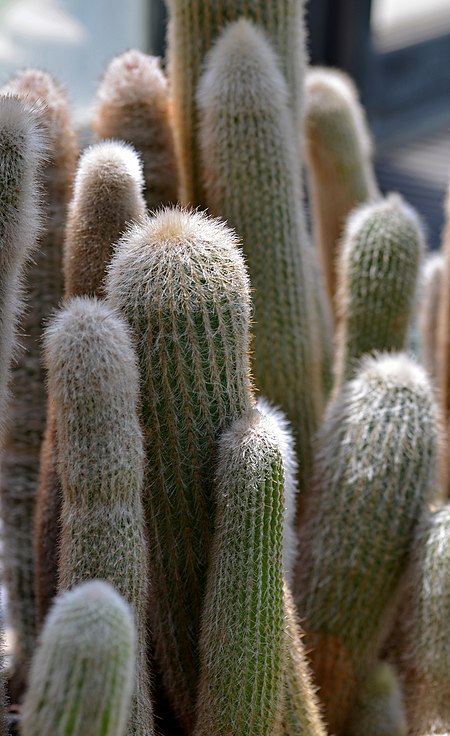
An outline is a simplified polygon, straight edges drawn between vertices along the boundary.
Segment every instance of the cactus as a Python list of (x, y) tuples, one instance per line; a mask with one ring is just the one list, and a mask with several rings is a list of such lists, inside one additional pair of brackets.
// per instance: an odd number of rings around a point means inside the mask
[(81, 584), (57, 598), (44, 627), (33, 661), (29, 686), (24, 703), (21, 733), (25, 736), (41, 736), (45, 733), (60, 736), (125, 736), (134, 679), (136, 638), (132, 611), (119, 594), (107, 583), (96, 580)]
[(436, 383), (438, 377), (438, 367), (437, 363), (438, 349), (438, 325), (441, 309), (442, 290), (444, 266), (443, 254), (435, 253), (427, 257), (422, 268), (420, 308), (418, 316), (418, 323), (421, 358), (429, 374)]
[(283, 516), (283, 463), (277, 435), (271, 421), (256, 411), (236, 421), (220, 438), (215, 484), (216, 510), (216, 530), (213, 540), (203, 612), (200, 645), (201, 669), (195, 736), (241, 735), (266, 736), (279, 732), (283, 705), (284, 635), (282, 559)]
[(371, 160), (372, 146), (363, 110), (358, 100), (357, 92), (351, 79), (345, 74), (337, 70), (321, 68), (311, 68), (306, 72), (305, 79), (306, 108), (305, 115), (305, 151), (309, 172), (315, 236), (330, 301), (334, 304), (336, 285), (336, 259), (339, 243), (347, 217), (354, 207), (378, 196), (378, 192)]
[(297, 540), (295, 526), (295, 516), (297, 492), (297, 463), (293, 435), (289, 424), (283, 412), (269, 403), (263, 396), (257, 400), (256, 408), (266, 419), (270, 424), (271, 430), (277, 437), (283, 460), (284, 482), (283, 486), (284, 502), (283, 562), (284, 575), (288, 583), (292, 582), (297, 554)]
[(283, 736), (326, 736), (326, 730), (321, 718), (319, 703), (313, 684), (308, 661), (301, 639), (296, 609), (290, 590), (285, 583), (284, 590), (285, 639), (287, 649), (285, 669), (285, 697), (282, 730)]
[(250, 313), (248, 276), (234, 234), (223, 225), (199, 213), (168, 209), (129, 230), (119, 244), (110, 267), (107, 291), (111, 304), (121, 312), (131, 325), (138, 347), (141, 377), (142, 411), (147, 461), (144, 497), (151, 552), (151, 575), (154, 592), (150, 621), (156, 657), (166, 687), (178, 716), (188, 727), (193, 722), (198, 676), (198, 640), (200, 616), (214, 519), (213, 468), (217, 440), (221, 431), (253, 405), (248, 362), (248, 329)]
[(208, 204), (213, 215), (222, 215), (242, 238), (252, 280), (255, 318), (254, 322), (253, 369), (256, 384), (263, 394), (286, 412), (296, 437), (299, 466), (299, 487), (307, 488), (312, 459), (311, 441), (324, 406), (324, 388), (322, 384), (322, 346), (315, 294), (313, 254), (305, 228), (301, 204), (302, 191), (291, 118), (287, 103), (288, 93), (275, 56), (261, 31), (246, 19), (229, 25), (209, 55), (199, 89), (200, 137)]
[(436, 349), (438, 386), (439, 386), (445, 421), (448, 423), (450, 419), (450, 298), (449, 294), (450, 290), (450, 186), (449, 188), (446, 204), (446, 221), (441, 250), (443, 261), (441, 280), (439, 304), (437, 319), (436, 335), (437, 343)]
[(356, 702), (353, 708), (347, 730), (348, 736), (406, 736), (408, 731), (402, 694), (396, 671), (387, 662), (377, 661), (373, 665), (364, 681), (360, 685)]
[(364, 354), (376, 351), (401, 351), (404, 347), (415, 303), (419, 266), (424, 247), (424, 240), (421, 225), (415, 212), (397, 195), (390, 195), (384, 200), (374, 204), (364, 205), (353, 212), (347, 224), (339, 260), (338, 315), (340, 321), (337, 338), (336, 372), (336, 386), (353, 377), (358, 362)]
[(445, 730), (450, 725), (450, 653), (448, 639), (448, 624), (450, 609), (450, 506), (446, 505), (436, 512), (425, 516), (416, 534), (411, 562), (407, 577), (406, 592), (398, 615), (397, 654), (396, 660), (402, 675), (408, 721), (411, 734), (422, 734), (432, 729), (433, 725)]
[(357, 682), (366, 676), (371, 658), (376, 654), (392, 618), (395, 599), (418, 517), (429, 498), (438, 459), (439, 423), (428, 379), (421, 368), (402, 354), (384, 354), (376, 358), (366, 358), (354, 380), (347, 383), (329, 409), (318, 440), (314, 487), (299, 534), (299, 561), (295, 584), (296, 603), (306, 632), (306, 641), (331, 732), (340, 735), (355, 700)]
[(141, 495), (143, 475), (143, 443), (137, 415), (138, 375), (135, 356), (125, 324), (107, 306), (94, 299), (79, 297), (71, 300), (47, 329), (45, 337), (45, 356), (49, 379), (49, 395), (55, 409), (59, 471), (64, 496), (62, 512), (59, 575), (59, 591), (63, 591), (89, 578), (99, 578), (110, 582), (133, 607), (138, 632), (137, 677), (129, 732), (137, 736), (147, 735), (152, 716), (147, 666), (146, 622), (148, 605), (148, 555)]
[[(42, 223), (37, 182), (37, 175), (45, 157), (44, 138), (40, 128), (38, 110), (30, 105), (26, 105), (16, 96), (0, 96), (0, 346), (0, 442), (3, 451), (10, 410), (10, 395), (11, 357), (15, 349), (16, 329), (22, 307), (22, 293), (21, 284), (25, 265), (35, 248)], [(33, 574), (29, 552), (29, 506), (16, 485), (6, 487), (2, 482), (1, 499), (4, 577), (9, 597), (9, 616), (16, 638), (12, 668), (17, 692), (21, 692), (34, 643), (35, 627), (32, 598)]]
[[(106, 267), (111, 257), (114, 243), (120, 238), (129, 223), (142, 217), (145, 212), (145, 203), (142, 194), (143, 179), (140, 161), (131, 147), (119, 142), (103, 142), (87, 149), (81, 157), (77, 171), (73, 197), (70, 204), (66, 233), (64, 258), (65, 284), (65, 297), (88, 295), (102, 296)], [(43, 621), (57, 589), (58, 546), (60, 534), (60, 518), (62, 502), (62, 492), (57, 470), (56, 434), (54, 409), (49, 403), (46, 433), (42, 447), (40, 479), (37, 498), (34, 534), (36, 567), (36, 599), (39, 622)]]
[[(299, 131), (302, 124), (303, 108), (302, 82), (305, 57), (304, 0), (279, 0), (275, 2), (264, 0), (166, 0), (170, 13), (168, 36), (168, 57), (170, 81), (173, 98), (175, 131), (181, 169), (181, 201), (185, 204), (205, 206), (204, 183), (201, 174), (197, 131), (198, 115), (195, 100), (196, 91), (206, 55), (224, 26), (244, 16), (263, 28), (280, 58), (290, 95), (291, 123)], [(293, 155), (298, 157), (298, 153), (294, 150)]]
[(170, 105), (166, 80), (161, 70), (159, 60), (136, 50), (131, 50), (111, 60), (97, 93), (98, 104), (92, 125), (99, 139), (114, 138), (123, 140), (133, 145), (142, 157), (145, 183), (145, 198), (149, 209), (153, 210), (161, 206), (175, 204), (178, 200), (178, 174), (173, 131), (171, 125)]

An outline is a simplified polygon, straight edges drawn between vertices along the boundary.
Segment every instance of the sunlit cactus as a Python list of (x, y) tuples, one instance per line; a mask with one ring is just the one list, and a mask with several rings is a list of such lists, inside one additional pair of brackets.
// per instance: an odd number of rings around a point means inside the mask
[(149, 615), (156, 660), (178, 716), (189, 727), (193, 723), (198, 679), (198, 642), (200, 619), (214, 520), (213, 474), (217, 440), (221, 432), (253, 405), (248, 361), (250, 305), (248, 276), (235, 234), (222, 224), (199, 213), (167, 209), (131, 229), (119, 243), (110, 267), (107, 290), (110, 303), (121, 312), (132, 328), (139, 355), (146, 464), (144, 499), (150, 544), (150, 571), (154, 593)]

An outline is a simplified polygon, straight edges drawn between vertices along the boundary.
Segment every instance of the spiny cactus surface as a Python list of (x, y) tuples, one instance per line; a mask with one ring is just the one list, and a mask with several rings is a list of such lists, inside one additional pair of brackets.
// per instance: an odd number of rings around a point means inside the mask
[(393, 615), (395, 598), (406, 564), (417, 520), (430, 497), (438, 464), (439, 423), (429, 381), (424, 371), (403, 354), (387, 354), (364, 360), (354, 380), (347, 383), (329, 409), (318, 439), (314, 486), (303, 524), (299, 530), (299, 553), (295, 591), (298, 610), (306, 632), (306, 644), (325, 709), (325, 718), (334, 734), (341, 734), (356, 696), (357, 685), (378, 649)]
[[(58, 596), (46, 622), (33, 662), (29, 686), (23, 707), (22, 736), (41, 736), (46, 733), (56, 736), (125, 736), (135, 673), (136, 636), (132, 611), (119, 594), (107, 583), (94, 580), (79, 585), (70, 591)], [(154, 732), (149, 729), (146, 733), (150, 736)]]

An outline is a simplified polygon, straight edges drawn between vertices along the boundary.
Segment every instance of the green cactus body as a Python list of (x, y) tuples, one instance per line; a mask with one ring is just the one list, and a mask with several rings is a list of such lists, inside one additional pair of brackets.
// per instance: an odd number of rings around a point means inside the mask
[(348, 214), (354, 207), (378, 196), (378, 192), (371, 160), (372, 146), (363, 110), (358, 100), (357, 92), (350, 78), (339, 70), (320, 68), (311, 68), (306, 72), (305, 81), (306, 104), (305, 117), (305, 152), (309, 170), (316, 241), (321, 259), (322, 267), (330, 300), (334, 303), (336, 284), (336, 259), (338, 246)]
[(272, 422), (258, 412), (254, 411), (233, 424), (220, 438), (215, 484), (216, 508), (216, 530), (213, 538), (202, 620), (200, 644), (201, 670), (195, 736), (239, 736), (244, 733), (255, 736), (271, 736), (279, 731), (283, 706), (284, 634), (282, 557), (283, 521), (283, 464), (277, 434), (273, 433)]
[(373, 665), (364, 681), (360, 684), (356, 701), (351, 713), (346, 733), (350, 736), (406, 736), (408, 731), (401, 687), (395, 670), (387, 662), (377, 661)]
[(299, 534), (299, 559), (295, 584), (296, 603), (306, 634), (306, 644), (326, 711), (325, 717), (332, 733), (340, 735), (356, 696), (357, 685), (378, 649), (391, 619), (400, 578), (403, 573), (417, 520), (430, 495), (438, 462), (439, 425), (431, 387), (424, 371), (403, 354), (386, 354), (375, 358), (366, 358), (354, 380), (347, 383), (330, 407), (318, 438), (316, 467), (313, 491)]
[[(17, 623), (17, 633), (19, 648), (23, 649), (23, 656), (28, 664), (34, 649), (36, 634), (35, 560), (33, 544), (34, 517), (39, 479), (40, 455), (46, 420), (46, 407), (45, 372), (41, 357), (41, 341), (44, 325), (60, 300), (63, 288), (62, 261), (62, 248), (66, 211), (74, 174), (78, 149), (65, 94), (59, 86), (47, 73), (34, 69), (26, 69), (15, 76), (2, 89), (2, 93), (17, 95), (27, 107), (39, 107), (39, 124), (46, 139), (46, 159), (41, 171), (44, 226), (37, 250), (24, 275), (26, 301), (28, 307), (20, 323), (21, 351), (12, 371), (11, 389), (14, 399), (12, 403), (2, 465), (2, 502), (5, 516), (11, 518), (13, 527), (5, 527), (5, 537), (11, 540), (16, 539), (18, 560), (23, 578), (20, 591), (10, 591), (11, 604), (15, 607), (12, 617)], [(15, 701), (20, 697), (26, 670), (21, 668), (11, 685)]]
[(151, 731), (152, 716), (147, 665), (146, 621), (148, 605), (148, 554), (141, 494), (143, 475), (143, 442), (137, 414), (138, 376), (136, 361), (126, 326), (109, 308), (96, 300), (79, 297), (70, 301), (46, 330), (45, 355), (49, 378), (49, 395), (55, 407), (59, 472), (64, 496), (61, 523), (59, 591), (63, 591), (89, 578), (99, 578), (110, 582), (133, 607), (138, 632), (137, 679), (129, 732), (135, 736), (144, 736)]
[[(119, 594), (107, 583), (94, 580), (80, 585), (58, 597), (46, 621), (32, 665), (29, 688), (24, 702), (21, 732), (24, 736), (41, 736), (46, 733), (56, 736), (125, 736), (135, 673), (136, 636), (132, 611)], [(148, 734), (155, 733), (149, 729)]]
[(161, 206), (175, 204), (178, 200), (178, 173), (174, 139), (171, 123), (170, 106), (166, 79), (161, 69), (159, 59), (147, 55), (137, 50), (131, 50), (111, 60), (97, 92), (98, 104), (93, 124), (98, 139), (111, 138), (123, 140), (133, 145), (142, 157), (145, 186), (145, 197), (148, 209), (153, 210)]
[[(119, 142), (108, 141), (93, 145), (84, 152), (80, 160), (75, 179), (74, 193), (70, 205), (66, 231), (64, 255), (65, 297), (88, 295), (102, 296), (106, 267), (111, 257), (113, 246), (126, 229), (129, 223), (142, 217), (145, 212), (145, 203), (142, 193), (143, 181), (141, 164), (135, 151), (129, 146)], [(47, 427), (41, 454), (41, 467), (35, 517), (36, 598), (39, 622), (44, 620), (57, 589), (60, 527), (62, 492), (57, 467), (56, 432), (54, 407), (49, 403), (47, 415)]]
[(422, 229), (416, 213), (397, 195), (389, 195), (385, 200), (372, 204), (364, 205), (353, 212), (347, 225), (339, 258), (338, 316), (340, 321), (337, 339), (336, 378), (336, 388), (352, 377), (360, 359), (364, 354), (379, 351), (395, 352), (404, 349), (415, 303), (419, 268), (424, 246)]
[(439, 306), (437, 325), (437, 371), (438, 381), (445, 420), (448, 426), (450, 415), (450, 186), (449, 188), (446, 205), (446, 222), (444, 230), (441, 252), (443, 261), (441, 279)]
[(248, 276), (234, 233), (221, 224), (198, 213), (167, 209), (128, 232), (119, 244), (111, 264), (107, 289), (110, 302), (125, 316), (134, 331), (140, 362), (143, 425), (146, 445), (146, 473), (144, 499), (150, 542), (151, 579), (155, 591), (149, 618), (156, 658), (178, 717), (187, 725), (193, 723), (198, 677), (198, 642), (200, 619), (214, 519), (213, 468), (217, 440), (221, 432), (253, 405), (248, 359), (250, 305)]
[[(25, 264), (36, 246), (41, 224), (41, 213), (38, 207), (39, 191), (37, 183), (37, 171), (42, 167), (45, 154), (43, 134), (39, 126), (39, 111), (30, 104), (26, 105), (16, 96), (5, 95), (0, 97), (0, 386), (0, 442), (3, 453), (10, 412), (10, 394), (11, 358), (15, 348), (16, 327), (21, 310), (21, 285)], [(14, 687), (17, 692), (21, 692), (34, 643), (35, 629), (33, 597), (33, 571), (30, 559), (30, 519), (29, 488), (16, 483), (6, 486), (2, 477), (1, 501), (4, 577), (8, 593), (9, 616), (16, 640), (12, 670), (15, 680)]]
[(321, 718), (319, 702), (313, 683), (308, 659), (301, 638), (296, 609), (289, 589), (285, 584), (284, 594), (285, 632), (287, 652), (285, 667), (285, 697), (282, 730), (283, 736), (326, 736), (326, 730)]
[[(244, 16), (265, 30), (275, 50), (280, 56), (283, 72), (289, 89), (291, 104), (291, 122), (299, 131), (302, 125), (303, 101), (302, 87), (303, 71), (305, 65), (304, 30), (304, 1), (298, 0), (166, 0), (170, 13), (168, 37), (168, 55), (171, 89), (173, 97), (174, 119), (181, 170), (181, 201), (186, 204), (205, 206), (205, 193), (200, 162), (197, 129), (198, 121), (195, 97), (206, 54), (210, 50), (223, 27)], [(298, 163), (298, 149), (292, 152)]]
[(448, 626), (450, 611), (450, 507), (448, 505), (424, 518), (416, 534), (411, 563), (407, 578), (407, 592), (398, 616), (400, 636), (398, 664), (402, 675), (410, 734), (423, 734), (438, 726), (438, 730), (445, 730), (450, 725), (450, 656)]
[(421, 291), (420, 306), (418, 314), (419, 348), (421, 358), (430, 376), (436, 381), (438, 380), (438, 326), (440, 317), (441, 301), (443, 297), (442, 287), (443, 283), (444, 259), (441, 253), (435, 253), (429, 255), (424, 262), (421, 277)]
[(321, 287), (315, 283), (313, 254), (302, 217), (300, 176), (291, 120), (287, 103), (287, 89), (274, 54), (261, 31), (245, 19), (229, 26), (220, 37), (210, 55), (199, 88), (200, 137), (209, 207), (212, 213), (224, 217), (243, 239), (243, 249), (248, 261), (253, 290), (254, 318), (253, 371), (256, 385), (266, 397), (283, 408), (294, 430), (299, 458), (299, 485), (302, 490), (307, 484), (311, 468), (311, 441), (323, 409), (324, 395), (321, 379), (323, 353), (314, 290)]

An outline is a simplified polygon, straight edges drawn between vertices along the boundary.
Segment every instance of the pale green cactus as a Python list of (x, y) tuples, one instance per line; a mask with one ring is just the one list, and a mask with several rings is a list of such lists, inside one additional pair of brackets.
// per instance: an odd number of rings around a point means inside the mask
[[(32, 665), (29, 688), (24, 701), (21, 729), (22, 736), (42, 736), (47, 733), (56, 736), (125, 736), (129, 731), (127, 727), (135, 675), (136, 635), (132, 610), (120, 595), (107, 583), (94, 580), (79, 585), (57, 597), (46, 621)], [(150, 727), (144, 732), (149, 736), (155, 732)]]
[(436, 512), (424, 517), (415, 538), (411, 562), (407, 577), (406, 591), (398, 617), (398, 633), (394, 638), (397, 650), (396, 660), (402, 676), (408, 722), (411, 734), (423, 734), (435, 727), (443, 731), (450, 725), (450, 653), (448, 631), (448, 624), (450, 613), (450, 506), (446, 505)]
[[(26, 265), (35, 249), (42, 224), (42, 212), (39, 201), (38, 170), (42, 167), (46, 153), (43, 134), (39, 124), (39, 111), (30, 104), (25, 104), (17, 96), (5, 95), (0, 97), (0, 442), (3, 452), (11, 405), (10, 397), (11, 358), (18, 353), (16, 345), (16, 329), (22, 310), (22, 282)], [(30, 518), (29, 495), (24, 499), (18, 491), (18, 485), (2, 483), (1, 501), (4, 578), (8, 592), (9, 617), (16, 641), (13, 654), (12, 672), (15, 692), (21, 694), (35, 641), (34, 587), (33, 567), (30, 561)]]
[[(168, 56), (170, 83), (173, 97), (174, 119), (181, 170), (181, 200), (183, 204), (206, 206), (204, 183), (201, 173), (197, 127), (198, 115), (195, 98), (206, 55), (225, 26), (241, 17), (247, 18), (264, 30), (274, 49), (280, 56), (282, 71), (286, 79), (290, 97), (291, 124), (300, 131), (303, 114), (303, 72), (306, 62), (303, 0), (279, 0), (268, 2), (264, 0), (166, 0), (169, 9)], [(298, 147), (294, 154), (298, 163)]]
[(149, 210), (154, 210), (159, 207), (178, 203), (178, 173), (173, 130), (171, 122), (170, 103), (167, 81), (161, 69), (159, 59), (147, 55), (137, 50), (129, 50), (111, 61), (100, 84), (97, 94), (98, 103), (92, 125), (99, 139), (111, 138), (123, 140), (132, 145), (139, 153), (142, 159), (145, 185), (145, 199)]
[(396, 671), (389, 663), (381, 661), (376, 661), (359, 687), (357, 698), (352, 710), (346, 732), (350, 736), (406, 736), (408, 729), (402, 691)]
[(256, 385), (268, 399), (284, 409), (295, 434), (298, 457), (300, 490), (307, 487), (312, 463), (312, 440), (324, 407), (325, 393), (322, 374), (330, 368), (329, 356), (324, 349), (328, 337), (319, 317), (316, 299), (322, 285), (316, 281), (315, 256), (306, 230), (298, 158), (288, 101), (288, 91), (275, 55), (261, 30), (245, 19), (228, 25), (207, 58), (204, 74), (200, 81), (198, 99), (200, 130), (199, 135), (208, 205), (212, 214), (223, 217), (239, 234), (248, 263), (253, 290), (254, 315), (253, 370)]
[(153, 599), (149, 614), (156, 661), (178, 717), (190, 728), (193, 723), (198, 679), (198, 636), (214, 520), (213, 468), (216, 452), (216, 442), (221, 432), (254, 405), (248, 363), (250, 304), (248, 275), (234, 233), (222, 224), (199, 213), (167, 209), (131, 229), (119, 243), (110, 267), (107, 289), (109, 301), (128, 321), (133, 331), (139, 355), (146, 464), (144, 499), (151, 551), (150, 559)]
[(359, 102), (356, 88), (349, 77), (339, 70), (314, 67), (307, 70), (305, 77), (305, 96), (306, 100), (305, 123), (305, 151), (311, 189), (315, 240), (321, 258), (322, 268), (330, 300), (334, 303), (336, 284), (336, 260), (339, 243), (347, 217), (354, 207), (379, 196), (372, 163), (372, 147), (364, 112)]
[(337, 349), (335, 371), (337, 388), (353, 376), (359, 361), (363, 355), (377, 351), (399, 352), (404, 349), (415, 305), (420, 263), (424, 249), (424, 237), (421, 224), (416, 213), (399, 195), (391, 194), (384, 200), (371, 204), (363, 205), (352, 213), (347, 224), (338, 263), (339, 282), (337, 296), (338, 320)]
[(138, 376), (135, 355), (126, 326), (110, 308), (97, 300), (79, 297), (71, 300), (47, 328), (45, 338), (45, 358), (48, 371), (49, 395), (55, 410), (59, 473), (63, 492), (59, 571), (59, 591), (64, 591), (89, 578), (103, 579), (111, 583), (131, 605), (135, 615), (138, 635), (137, 652), (137, 674), (129, 732), (135, 736), (146, 736), (153, 719), (147, 663), (147, 635), (146, 626), (149, 590), (148, 555), (142, 500), (143, 462), (143, 442), (137, 414)]
[(284, 507), (283, 487), (284, 477), (281, 450), (272, 422), (256, 410), (235, 422), (220, 438), (215, 482), (216, 528), (212, 543), (205, 599), (203, 608), (200, 647), (201, 670), (195, 736), (230, 736), (272, 734), (279, 732), (284, 702), (283, 679), (285, 665), (282, 551)]
[(341, 735), (357, 694), (357, 683), (365, 677), (393, 615), (395, 598), (406, 564), (417, 521), (431, 495), (438, 464), (439, 422), (428, 378), (422, 369), (403, 354), (385, 354), (375, 358), (366, 358), (354, 380), (347, 383), (330, 406), (318, 439), (314, 486), (299, 533), (299, 559), (295, 584), (296, 601), (321, 698), (325, 706), (325, 719), (334, 734)]
[(438, 325), (440, 318), (441, 308), (444, 266), (444, 259), (442, 253), (433, 253), (428, 256), (423, 264), (420, 280), (420, 294), (417, 326), (419, 333), (419, 348), (420, 356), (431, 377), (436, 383), (439, 375), (438, 364)]

